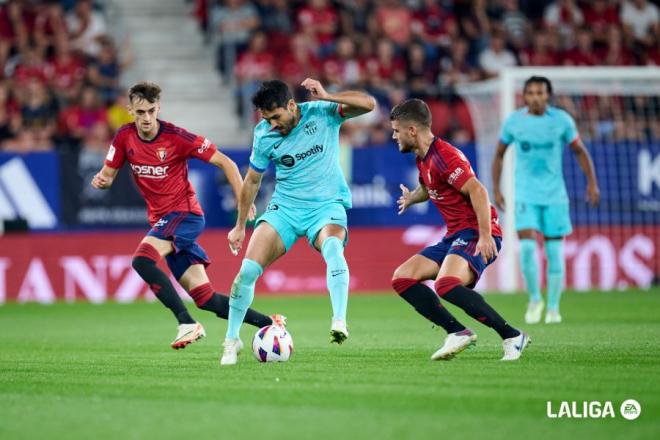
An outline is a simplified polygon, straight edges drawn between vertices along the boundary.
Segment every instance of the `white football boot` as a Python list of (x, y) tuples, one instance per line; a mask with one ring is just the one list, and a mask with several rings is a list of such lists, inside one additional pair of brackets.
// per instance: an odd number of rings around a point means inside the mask
[(524, 319), (526, 324), (538, 324), (541, 320), (542, 313), (544, 306), (544, 302), (541, 300), (537, 301), (529, 301), (527, 309)]
[(330, 339), (331, 343), (341, 344), (348, 338), (349, 334), (345, 320), (339, 319), (333, 319), (330, 332)]
[(178, 327), (178, 332), (175, 340), (171, 344), (172, 349), (183, 349), (188, 345), (200, 339), (206, 335), (205, 331), (203, 327), (200, 323), (193, 323), (191, 324), (180, 324)]
[(562, 322), (562, 318), (558, 310), (547, 310), (545, 317), (545, 323), (548, 324), (557, 324)]
[(471, 330), (466, 328), (465, 330), (458, 332), (448, 334), (442, 347), (431, 356), (431, 360), (451, 360), (457, 354), (472, 346), (476, 345), (477, 335)]
[(503, 341), (503, 345), (504, 355), (501, 359), (503, 361), (511, 361), (518, 360), (526, 346), (531, 343), (529, 336), (524, 332), (520, 331), (520, 333), (518, 336), (506, 339)]
[(237, 363), (237, 357), (241, 352), (243, 348), (243, 342), (239, 339), (225, 339), (223, 346), (224, 347), (223, 354), (220, 361), (220, 365), (233, 365)]

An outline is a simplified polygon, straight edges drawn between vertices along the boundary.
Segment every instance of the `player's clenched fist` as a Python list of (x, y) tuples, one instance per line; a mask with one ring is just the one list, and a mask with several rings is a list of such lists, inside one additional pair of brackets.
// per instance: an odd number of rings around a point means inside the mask
[(242, 247), (242, 245), (246, 235), (244, 227), (235, 226), (228, 234), (229, 246), (231, 251), (234, 255), (238, 255), (238, 253)]
[(108, 189), (111, 185), (113, 180), (105, 176), (101, 173), (99, 171), (93, 178), (91, 184), (94, 188), (99, 189)]

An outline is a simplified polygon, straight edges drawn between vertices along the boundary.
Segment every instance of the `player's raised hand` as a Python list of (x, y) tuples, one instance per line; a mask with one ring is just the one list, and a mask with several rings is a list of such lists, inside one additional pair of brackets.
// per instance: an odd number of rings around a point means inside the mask
[(505, 209), (505, 201), (503, 196), (500, 190), (494, 190), (493, 193), (494, 198), (494, 202), (497, 208), (504, 212)]
[(234, 256), (238, 255), (238, 254), (242, 247), (243, 242), (245, 238), (245, 227), (235, 226), (228, 234), (228, 238), (230, 250)]
[(497, 248), (495, 241), (492, 236), (488, 235), (486, 236), (480, 236), (476, 245), (474, 254), (475, 256), (480, 254), (484, 263), (489, 263), (487, 262), (498, 255)]
[(306, 78), (301, 84), (301, 86), (308, 90), (313, 98), (322, 100), (329, 96), (329, 95), (319, 81), (311, 78)]
[(256, 217), (257, 211), (257, 209), (255, 205), (253, 203), (248, 213), (248, 220), (250, 221), (254, 221)]
[(93, 178), (91, 182), (92, 187), (96, 188), (97, 189), (107, 189), (111, 186), (112, 182), (112, 179), (111, 179), (99, 172)]
[(600, 200), (600, 193), (599, 189), (597, 185), (587, 185), (586, 194), (586, 198), (589, 204), (593, 206), (597, 206), (599, 204)]
[(398, 216), (404, 213), (408, 207), (412, 205), (412, 201), (411, 192), (404, 184), (400, 184), (400, 188), (402, 192), (402, 194), (397, 201), (398, 206), (399, 210), (398, 211)]

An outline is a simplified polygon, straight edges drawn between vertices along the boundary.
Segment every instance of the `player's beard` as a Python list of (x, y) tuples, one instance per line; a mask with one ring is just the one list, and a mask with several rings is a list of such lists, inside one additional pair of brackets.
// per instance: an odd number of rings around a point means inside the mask
[(413, 152), (414, 149), (414, 145), (407, 143), (401, 140), (399, 140), (399, 151), (402, 153), (408, 153)]

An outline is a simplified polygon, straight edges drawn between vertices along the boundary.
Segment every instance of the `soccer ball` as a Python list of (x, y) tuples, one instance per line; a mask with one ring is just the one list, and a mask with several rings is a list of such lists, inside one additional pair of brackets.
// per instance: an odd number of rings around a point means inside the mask
[(293, 341), (289, 332), (283, 327), (276, 325), (269, 325), (258, 330), (253, 339), (252, 344), (253, 353), (259, 362), (287, 362), (293, 351)]

